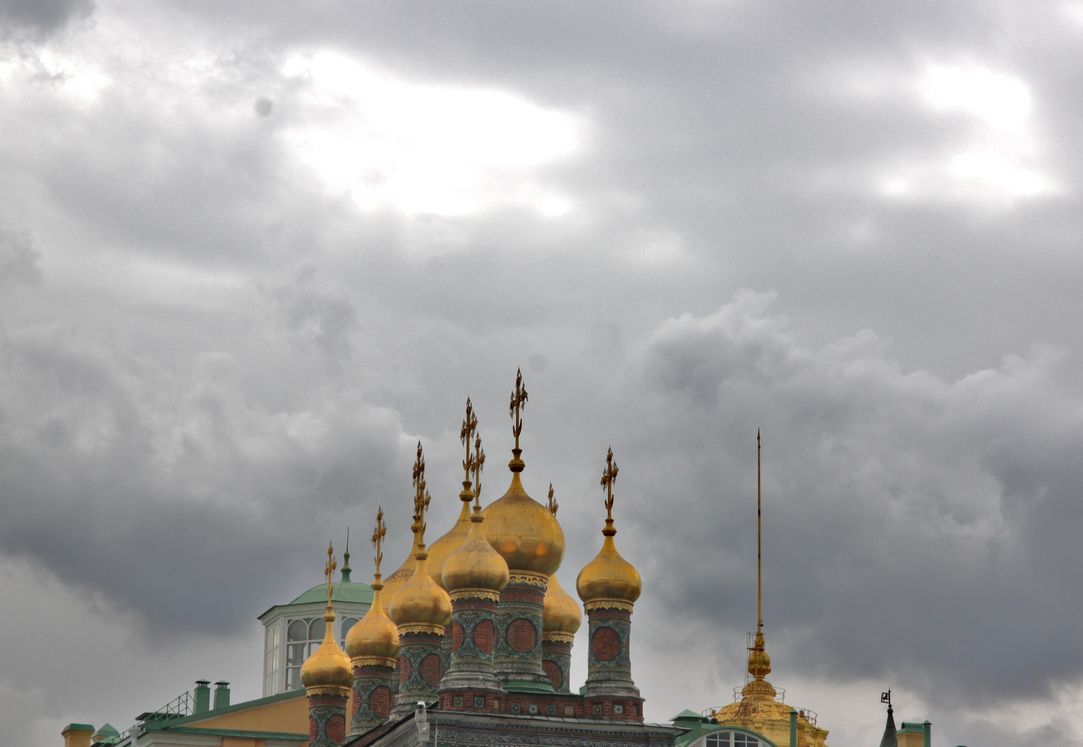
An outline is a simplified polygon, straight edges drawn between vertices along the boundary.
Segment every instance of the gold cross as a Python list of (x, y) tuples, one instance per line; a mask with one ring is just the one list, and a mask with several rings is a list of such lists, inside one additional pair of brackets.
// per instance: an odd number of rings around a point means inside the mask
[(472, 406), (473, 405), (469, 397), (466, 402), (466, 414), (461, 426), (460, 435), (460, 439), (465, 448), (465, 455), (462, 464), (464, 471), (464, 487), (469, 485), (471, 477), (471, 472), (474, 468), (474, 460), (471, 451), (473, 444), (472, 442), (477, 429), (478, 422)]
[(375, 548), (375, 577), (380, 579), (380, 569), (382, 561), (382, 543), (386, 533), (386, 526), (383, 521), (382, 505), (378, 510), (376, 525), (372, 537), (372, 542)]
[(476, 434), (474, 445), (475, 449), (472, 463), (474, 482), (474, 489), (473, 487), (475, 508), (480, 510), (480, 501), (481, 483), (480, 474), (484, 467), (486, 456), (481, 444), (481, 439), (480, 434)]
[(337, 563), (334, 557), (333, 544), (329, 542), (327, 553), (327, 562), (325, 566), (325, 574), (327, 586), (327, 601), (329, 607), (331, 605), (333, 586), (333, 573), (337, 567)]
[(523, 384), (523, 378), (521, 373), (521, 369), (517, 369), (515, 389), (511, 396), (509, 409), (509, 413), (513, 420), (513, 433), (515, 440), (515, 448), (516, 453), (520, 450), (519, 440), (522, 429), (522, 422), (521, 413), (525, 406), (528, 400), (528, 394)]
[(427, 491), (425, 476), (425, 463), (420, 440), (417, 447), (416, 457), (412, 472), (413, 482), (415, 491), (414, 500), (414, 531), (418, 538), (418, 544), (423, 545), (426, 526), (424, 519), (426, 510), (432, 498)]
[(620, 470), (614, 459), (611, 447), (607, 451), (606, 466), (601, 477), (600, 484), (606, 491), (605, 505), (607, 510), (607, 523), (612, 522), (612, 508), (614, 500), (613, 491), (613, 486)]
[(549, 512), (555, 517), (557, 513), (559, 506), (554, 497), (555, 493), (552, 483), (550, 482), (548, 490), (547, 505)]

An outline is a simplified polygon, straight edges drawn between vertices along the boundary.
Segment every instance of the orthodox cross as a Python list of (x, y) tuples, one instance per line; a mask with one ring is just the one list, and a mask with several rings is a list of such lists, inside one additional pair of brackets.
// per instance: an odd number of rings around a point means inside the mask
[(483, 469), (486, 457), (485, 453), (481, 445), (481, 439), (480, 434), (475, 434), (473, 465), (474, 488), (473, 488), (475, 508), (480, 510), (480, 503), (481, 481), (480, 476)]
[(333, 573), (337, 567), (337, 563), (334, 557), (333, 550), (333, 543), (329, 543), (327, 553), (327, 562), (325, 566), (325, 574), (327, 586), (327, 602), (329, 609), (332, 603), (333, 583)]
[(425, 463), (420, 440), (417, 447), (416, 457), (412, 472), (413, 483), (415, 491), (414, 500), (414, 514), (415, 532), (417, 536), (419, 546), (424, 544), (424, 532), (426, 528), (425, 513), (431, 499), (427, 489), (427, 484), (425, 478)]
[(522, 420), (521, 413), (525, 406), (528, 400), (528, 394), (523, 384), (523, 378), (521, 373), (521, 369), (517, 369), (515, 389), (510, 398), (509, 414), (513, 419), (513, 433), (515, 441), (514, 453), (518, 454), (521, 450), (519, 441), (522, 428)]
[(378, 510), (376, 525), (371, 539), (375, 549), (375, 578), (378, 582), (381, 576), (380, 568), (382, 561), (382, 546), (383, 540), (386, 534), (386, 526), (383, 521), (382, 505)]
[(607, 451), (606, 465), (601, 477), (600, 484), (606, 491), (605, 505), (607, 510), (606, 524), (612, 524), (612, 509), (614, 501), (613, 490), (613, 486), (618, 475), (619, 471), (619, 466), (615, 463), (611, 447)]
[(462, 463), (464, 471), (464, 487), (469, 487), (475, 459), (472, 453), (473, 440), (477, 430), (478, 422), (469, 397), (466, 402), (466, 411), (460, 432), (460, 439), (465, 448), (465, 454)]
[(551, 514), (555, 517), (557, 513), (559, 506), (554, 497), (555, 492), (552, 484), (550, 481), (549, 485), (547, 499), (547, 507)]

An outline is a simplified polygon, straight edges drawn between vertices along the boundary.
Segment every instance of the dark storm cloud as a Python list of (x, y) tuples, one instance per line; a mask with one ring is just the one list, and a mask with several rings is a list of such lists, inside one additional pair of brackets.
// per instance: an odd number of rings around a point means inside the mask
[[(675, 545), (661, 536), (655, 544), (669, 566), (700, 569), (664, 591), (675, 605), (710, 620), (720, 614), (707, 587), (723, 598), (747, 599), (752, 540), (752, 435), (760, 424), (765, 428), (769, 530), (769, 620), (791, 640), (778, 642), (789, 665), (842, 677), (870, 676), (919, 678), (928, 689), (974, 703), (989, 697), (1030, 697), (1083, 675), (1083, 648), (1070, 622), (1083, 612), (1066, 592), (1083, 553), (1059, 533), (1083, 520), (1083, 475), (1070, 456), (1083, 440), (1079, 425), (1083, 402), (1062, 353), (1045, 349), (953, 382), (918, 371), (902, 371), (873, 334), (865, 332), (819, 349), (810, 347), (785, 318), (767, 312), (764, 298), (745, 293), (710, 318), (681, 317), (662, 327), (647, 350), (647, 377), (675, 403), (666, 430), (701, 434), (707, 454), (688, 465), (679, 499), (690, 510), (719, 519), (686, 527), (692, 536)], [(721, 613), (723, 624), (748, 627), (747, 607)]]
[(392, 415), (354, 402), (348, 392), (339, 393), (337, 407), (311, 402), (290, 412), (269, 411), (244, 393), (243, 374), (227, 354), (204, 354), (187, 375), (177, 376), (140, 357), (81, 341), (73, 330), (35, 329), (12, 334), (3, 344), (4, 379), (19, 396), (4, 396), (0, 468), (5, 494), (0, 542), (6, 554), (27, 555), (73, 585), (105, 593), (111, 601), (143, 618), (154, 635), (173, 629), (229, 630), (251, 620), (256, 608), (282, 602), (280, 577), (318, 580), (287, 537), (314, 534), (323, 539), (328, 523), (319, 519), (358, 505), (361, 496), (386, 494), (389, 470), (397, 458), (398, 428)]
[[(4, 327), (0, 365), (0, 552), (54, 572), (61, 588), (99, 595), (153, 636), (242, 630), (255, 614), (316, 582), (325, 536), (347, 522), (365, 526), (381, 502), (393, 527), (388, 559), (403, 557), (412, 444), (425, 441), (434, 493), (432, 532), (437, 536), (457, 510), (457, 428), (465, 395), (474, 397), (491, 461), (485, 491), (491, 501), (506, 486), (506, 396), (517, 365), (528, 374), (527, 487), (537, 498), (554, 481), (567, 537), (564, 586), (599, 547), (597, 473), (610, 443), (623, 466), (618, 499), (619, 544), (648, 580), (637, 614), (639, 661), (666, 663), (640, 680), (649, 701), (668, 703), (677, 677), (696, 709), (717, 699), (687, 683), (738, 684), (754, 598), (754, 431), (764, 428), (768, 527), (767, 624), (778, 683), (884, 681), (924, 694), (929, 717), (990, 746), (1068, 739), (1070, 724), (1009, 727), (980, 720), (988, 702), (1048, 707), (1054, 690), (1083, 680), (1074, 572), (1083, 562), (1071, 531), (1080, 524), (1080, 307), (1078, 65), (1079, 32), (1047, 5), (1020, 11), (1010, 3), (854, 3), (332, 4), (321, 8), (236, 2), (96, 8), (96, 28), (0, 77), (4, 201), (0, 209), (0, 287)], [(574, 206), (557, 220), (498, 202), (466, 215), (421, 214), (359, 202), (300, 162), (292, 134), (350, 111), (379, 115), (381, 99), (362, 85), (322, 100), (311, 79), (283, 72), (287, 59), (327, 44), (403, 81), (439, 86), (502, 90), (581, 120), (579, 148), (532, 175)], [(975, 64), (1020, 81), (1033, 99), (1031, 162), (1060, 187), (1052, 196), (1013, 202), (932, 179), (904, 200), (880, 194), (877, 180), (891, 164), (937, 164), (990, 132), (977, 115), (926, 107), (915, 88), (926, 64)], [(56, 31), (90, 5), (22, 4), (20, 27)], [(667, 642), (675, 630), (719, 653), (715, 662)], [(364, 144), (360, 115), (344, 143)], [(137, 54), (114, 35), (138, 31)]]
[(46, 36), (62, 29), (72, 20), (85, 18), (91, 15), (95, 7), (93, 0), (0, 0), (0, 39), (16, 35), (20, 32), (30, 32), (32, 36)]

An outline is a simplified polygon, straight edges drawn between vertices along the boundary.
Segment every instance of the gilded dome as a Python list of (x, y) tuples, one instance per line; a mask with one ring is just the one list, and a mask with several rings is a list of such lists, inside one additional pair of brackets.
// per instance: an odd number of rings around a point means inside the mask
[(443, 587), (450, 592), (469, 589), (499, 592), (505, 587), (509, 579), (509, 569), (504, 559), (485, 538), (482, 530), (483, 518), (480, 511), (472, 515), (469, 533), (465, 541), (447, 557), (443, 567)]
[(415, 625), (442, 628), (451, 620), (451, 604), (447, 593), (432, 579), (427, 566), (427, 554), (422, 548), (416, 556), (416, 564), (408, 580), (389, 601), (388, 616), (399, 626)]
[(443, 589), (448, 590), (442, 579), (442, 573), (446, 559), (466, 542), (471, 527), (470, 514), (470, 505), (471, 495), (467, 490), (459, 498), (465, 497), (460, 513), (455, 523), (450, 530), (430, 545), (429, 549), (428, 568), (433, 578)]
[(384, 580), (384, 587), (382, 597), (385, 610), (389, 610), (391, 601), (397, 592), (402, 588), (412, 575), (417, 564), (416, 555), (419, 549), (416, 533), (415, 534), (408, 555), (401, 565)]
[(374, 592), (372, 604), (367, 612), (350, 630), (346, 639), (346, 651), (351, 659), (384, 659), (393, 663), (399, 651), (399, 638), (397, 628), (385, 612), (381, 597), (383, 585), (375, 581), (372, 585)]
[(558, 569), (563, 556), (565, 540), (562, 530), (547, 508), (534, 500), (526, 493), (522, 485), (519, 473), (514, 471), (508, 491), (484, 510), (483, 534), (492, 546), (505, 560), (511, 572), (523, 572), (549, 576)]
[(584, 603), (614, 601), (631, 605), (638, 599), (642, 588), (640, 575), (633, 565), (624, 559), (617, 550), (613, 538), (616, 530), (611, 527), (612, 521), (608, 520), (602, 547), (597, 556), (580, 571), (576, 585), (578, 594)]
[(578, 603), (565, 592), (559, 582), (557, 576), (554, 574), (549, 577), (548, 589), (544, 598), (543, 617), (543, 633), (561, 633), (573, 636), (580, 627), (582, 620), (582, 614)]
[(324, 639), (316, 651), (303, 662), (300, 674), (302, 684), (307, 688), (320, 688), (349, 690), (352, 684), (352, 670), (350, 660), (334, 639), (332, 632), (334, 613), (329, 610), (324, 618), (326, 622)]

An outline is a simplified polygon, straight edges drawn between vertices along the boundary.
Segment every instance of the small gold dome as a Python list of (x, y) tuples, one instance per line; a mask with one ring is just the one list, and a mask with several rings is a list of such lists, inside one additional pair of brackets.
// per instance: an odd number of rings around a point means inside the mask
[(635, 567), (623, 558), (617, 550), (613, 538), (615, 531), (608, 520), (602, 547), (597, 556), (580, 571), (576, 583), (578, 595), (586, 603), (608, 601), (614, 601), (630, 605), (637, 600), (641, 592), (641, 578)]
[(350, 660), (334, 639), (332, 633), (334, 614), (330, 611), (325, 616), (325, 636), (320, 646), (302, 665), (300, 676), (302, 684), (307, 688), (340, 689), (347, 693), (352, 684), (352, 670)]
[(483, 518), (479, 511), (471, 519), (471, 527), (465, 542), (447, 557), (443, 567), (443, 585), (449, 592), (467, 589), (476, 589), (495, 592), (501, 591), (509, 581), (509, 568), (503, 557), (495, 551), (489, 541), (485, 539), (482, 528)]
[(533, 499), (525, 492), (518, 472), (513, 472), (512, 481), (506, 493), (483, 510), (485, 519), (483, 533), (492, 546), (505, 560), (511, 572), (524, 572), (547, 576), (552, 574), (559, 568), (563, 555), (565, 543), (563, 531), (547, 509)]
[(373, 582), (374, 595), (369, 610), (350, 630), (346, 639), (346, 652), (351, 659), (383, 659), (393, 663), (397, 656), (400, 644), (397, 628), (385, 612), (382, 600), (383, 583)]
[(447, 558), (465, 543), (470, 532), (471, 525), (470, 516), (470, 494), (466, 491), (466, 499), (463, 503), (460, 514), (452, 528), (429, 547), (428, 567), (433, 579), (443, 588), (447, 591), (448, 587), (443, 583), (442, 572)]
[(451, 604), (447, 592), (437, 585), (429, 573), (427, 565), (427, 553), (422, 549), (416, 556), (416, 565), (409, 579), (389, 601), (388, 615), (398, 626), (411, 625), (438, 627), (446, 626), (451, 616)]
[(560, 633), (572, 635), (580, 628), (582, 620), (582, 614), (578, 603), (565, 592), (559, 582), (557, 577), (554, 573), (549, 579), (548, 589), (544, 598), (543, 617), (543, 633)]

